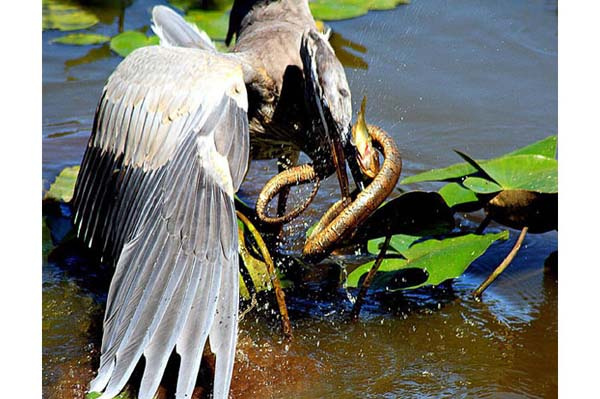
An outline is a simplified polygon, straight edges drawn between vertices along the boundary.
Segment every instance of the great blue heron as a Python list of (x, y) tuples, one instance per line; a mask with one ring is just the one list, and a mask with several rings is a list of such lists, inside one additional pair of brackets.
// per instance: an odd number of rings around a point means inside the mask
[[(341, 148), (353, 150), (348, 138), (351, 116), (350, 92), (343, 69), (324, 36), (317, 31), (306, 0), (235, 1), (229, 36), (238, 35), (233, 53), (219, 54), (206, 35), (193, 28), (167, 7), (153, 8), (153, 28), (160, 38), (160, 45), (138, 49), (123, 60), (109, 78), (101, 96), (75, 190), (74, 202), (77, 233), (88, 245), (101, 251), (105, 261), (116, 266), (108, 294), (99, 370), (89, 389), (102, 392), (102, 399), (112, 398), (120, 392), (143, 354), (145, 365), (138, 398), (151, 398), (156, 391), (173, 348), (181, 356), (176, 393), (177, 398), (191, 397), (207, 337), (216, 356), (214, 398), (224, 398), (228, 394), (235, 354), (238, 305), (238, 264), (236, 223), (233, 197), (247, 172), (251, 136), (256, 148), (285, 144), (308, 153), (323, 176), (340, 169)], [(305, 85), (304, 73), (311, 74)], [(345, 168), (338, 175), (341, 183)]]

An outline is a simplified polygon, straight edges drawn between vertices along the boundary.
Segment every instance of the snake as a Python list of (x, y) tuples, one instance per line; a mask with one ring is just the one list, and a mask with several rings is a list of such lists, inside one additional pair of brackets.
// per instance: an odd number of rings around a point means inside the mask
[[(375, 147), (383, 156), (383, 163), (379, 171), (365, 189), (359, 192), (349, 204), (345, 205), (345, 200), (341, 199), (333, 204), (319, 220), (311, 233), (307, 238), (303, 248), (303, 256), (309, 258), (319, 258), (327, 256), (334, 248), (336, 243), (347, 237), (377, 209), (393, 190), (400, 176), (402, 168), (402, 159), (397, 145), (387, 132), (378, 126), (368, 124), (367, 129)], [(313, 166), (309, 164), (303, 164), (289, 168), (270, 179), (261, 190), (256, 203), (256, 211), (259, 219), (267, 224), (287, 223), (301, 214), (310, 204), (317, 194), (320, 185), (320, 181)], [(274, 217), (267, 215), (267, 207), (271, 200), (284, 188), (314, 182), (314, 188), (305, 201), (284, 215)]]

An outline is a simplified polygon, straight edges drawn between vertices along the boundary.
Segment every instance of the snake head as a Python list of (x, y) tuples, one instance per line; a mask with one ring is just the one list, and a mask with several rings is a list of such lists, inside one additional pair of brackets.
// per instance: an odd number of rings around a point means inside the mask
[(367, 126), (365, 118), (366, 96), (362, 100), (360, 111), (358, 115), (357, 123), (352, 128), (352, 144), (355, 146), (357, 154), (358, 162), (361, 172), (366, 176), (372, 179), (378, 174), (380, 167), (378, 153), (374, 147)]

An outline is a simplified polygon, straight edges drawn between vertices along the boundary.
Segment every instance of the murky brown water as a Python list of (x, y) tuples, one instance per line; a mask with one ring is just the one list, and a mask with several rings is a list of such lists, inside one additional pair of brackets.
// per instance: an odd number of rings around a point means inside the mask
[[(238, 397), (387, 397), (527, 397), (546, 398), (557, 397), (557, 283), (554, 273), (544, 273), (544, 261), (557, 246), (557, 232), (528, 236), (517, 258), (503, 276), (486, 291), (483, 304), (469, 300), (468, 295), (510, 249), (518, 233), (511, 231), (511, 241), (495, 245), (448, 289), (426, 289), (400, 295), (374, 295), (363, 310), (361, 323), (347, 325), (341, 315), (351, 307), (350, 294), (342, 289), (308, 285), (303, 292), (289, 295), (296, 341), (286, 349), (278, 340), (276, 324), (268, 328), (262, 319), (248, 315), (242, 323), (241, 346), (250, 360), (241, 363), (234, 392)], [(461, 149), (479, 158), (493, 157), (557, 132), (557, 4), (546, 1), (485, 2), (462, 0), (447, 2), (416, 0), (408, 6), (331, 24), (339, 42), (349, 41), (355, 49), (366, 48), (365, 54), (345, 47), (363, 60), (349, 59), (349, 65), (368, 65), (368, 69), (347, 69), (355, 106), (364, 94), (368, 96), (367, 118), (393, 134), (404, 155), (404, 175), (460, 161), (451, 149)], [(89, 331), (96, 332), (106, 281), (89, 277), (95, 270), (86, 270), (90, 263), (67, 252), (43, 260), (44, 302), (43, 345), (44, 389), (45, 397), (70, 397), (79, 392), (94, 355)], [(96, 102), (106, 78), (120, 60), (105, 46), (55, 46), (48, 42), (61, 33), (43, 32), (43, 185), (45, 189), (62, 168), (79, 163), (88, 137)], [(324, 184), (310, 212), (288, 228), (287, 243), (292, 249), (300, 243), (305, 229), (336, 199), (336, 182), (332, 179)], [(240, 195), (252, 201), (267, 177), (276, 173), (275, 161), (254, 163)], [(149, 25), (149, 11), (154, 2), (137, 0), (125, 10), (122, 20), (125, 30)], [(93, 30), (113, 36), (119, 23), (119, 1), (114, 7), (97, 10), (102, 22)], [(437, 189), (435, 184), (420, 184), (410, 188)], [(465, 219), (461, 223), (474, 226), (478, 221)], [(250, 371), (255, 380), (243, 381)]]

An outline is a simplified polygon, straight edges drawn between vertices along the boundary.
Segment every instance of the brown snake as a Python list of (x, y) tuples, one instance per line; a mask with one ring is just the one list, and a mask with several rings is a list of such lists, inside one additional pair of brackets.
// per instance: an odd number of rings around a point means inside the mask
[[(368, 186), (347, 206), (343, 207), (343, 200), (338, 201), (323, 215), (306, 241), (303, 251), (303, 255), (309, 257), (317, 257), (326, 256), (333, 248), (336, 242), (345, 237), (373, 213), (392, 191), (398, 181), (402, 167), (402, 162), (399, 150), (391, 137), (382, 129), (374, 125), (368, 125), (368, 132), (379, 151), (383, 153), (384, 161), (379, 172)], [(312, 165), (304, 164), (289, 169), (277, 175), (267, 182), (261, 191), (256, 204), (256, 211), (259, 219), (267, 223), (285, 223), (296, 217), (307, 208), (314, 198), (318, 190), (319, 181)], [(285, 187), (311, 182), (315, 181), (315, 187), (311, 194), (305, 202), (288, 213), (280, 217), (271, 217), (266, 214), (267, 206), (272, 199)]]

